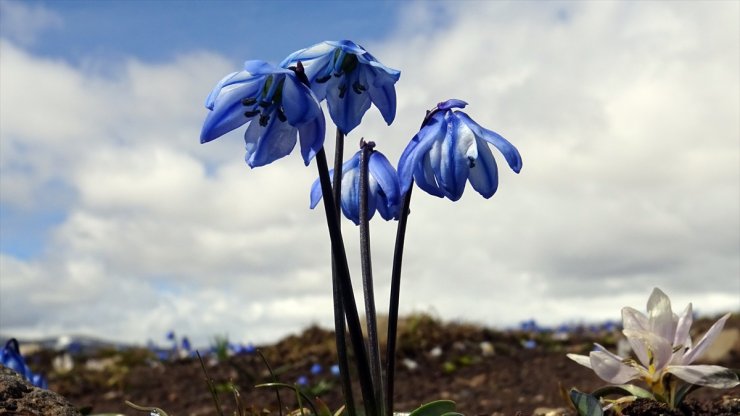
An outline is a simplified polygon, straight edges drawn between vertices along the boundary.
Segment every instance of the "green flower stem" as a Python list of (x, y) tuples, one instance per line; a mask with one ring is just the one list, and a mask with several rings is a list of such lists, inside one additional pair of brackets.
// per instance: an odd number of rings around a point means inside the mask
[[(340, 378), (347, 412), (349, 416), (355, 416), (356, 412), (349, 369), (349, 364), (346, 341), (346, 334), (345, 313), (334, 255), (332, 253), (332, 280), (334, 311), (335, 339), (337, 349), (338, 363), (340, 371)], [(335, 212), (337, 221), (340, 221), (340, 207), (339, 203), (341, 195), (341, 183), (343, 156), (344, 135), (337, 127), (334, 161), (333, 184), (332, 188), (333, 192)]]
[(381, 407), (379, 415), (383, 416), (386, 414), (383, 407), (385, 405), (383, 383), (381, 369), (381, 361), (378, 337), (371, 258), (368, 206), (369, 171), (368, 166), (369, 158), (375, 145), (374, 143), (361, 140), (360, 176), (359, 181), (359, 192), (360, 196), (359, 215), (361, 263), (368, 339), (368, 352), (375, 396), (378, 403)]
[(401, 215), (398, 223), (392, 268), (390, 300), (389, 309), (386, 361), (386, 409), (391, 413), (393, 412), (394, 392), (395, 355), (397, 332), (398, 312), (400, 297), (400, 290), (401, 270), (405, 238), (406, 228), (413, 185), (413, 181), (404, 197), (400, 211)]
[(352, 345), (358, 370), (358, 374), (366, 415), (376, 415), (377, 404), (373, 393), (372, 380), (360, 322), (351, 282), (347, 259), (332, 192), (325, 151), (323, 147), (316, 155), (317, 167), (322, 191), (328, 229), (330, 236), (332, 251), (334, 256), (342, 299), (349, 332), (350, 341)]

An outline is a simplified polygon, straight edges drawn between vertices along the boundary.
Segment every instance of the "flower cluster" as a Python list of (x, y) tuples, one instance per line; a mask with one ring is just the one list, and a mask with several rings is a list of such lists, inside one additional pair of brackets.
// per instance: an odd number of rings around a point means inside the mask
[(726, 368), (714, 365), (700, 365), (692, 364), (707, 348), (719, 334), (730, 314), (723, 315), (695, 344), (689, 334), (693, 319), (691, 303), (686, 307), (680, 316), (673, 313), (669, 297), (659, 289), (655, 287), (647, 303), (647, 315), (629, 307), (622, 308), (623, 333), (635, 353), (637, 360), (617, 356), (598, 344), (588, 356), (569, 354), (567, 356), (582, 365), (592, 369), (599, 377), (608, 382), (616, 384), (622, 384), (635, 380), (644, 380), (654, 397), (675, 406), (680, 402), (678, 380), (689, 384), (723, 389), (735, 387), (740, 384), (737, 374)]
[(35, 386), (41, 388), (48, 389), (48, 384), (45, 378), (39, 374), (33, 373), (26, 363), (20, 352), (18, 342), (15, 338), (11, 338), (0, 353), (0, 364), (17, 372)]
[[(375, 105), (389, 126), (396, 117), (396, 85), (401, 73), (382, 64), (361, 46), (349, 40), (322, 42), (291, 54), (276, 67), (262, 61), (247, 61), (242, 71), (230, 74), (221, 80), (206, 99), (206, 106), (209, 110), (201, 132), (201, 143), (209, 142), (245, 124), (246, 161), (251, 168), (266, 165), (288, 155), (299, 141), (305, 165), (315, 158), (319, 176), (310, 190), (310, 207), (314, 209), (323, 198), (333, 257), (334, 312), (340, 375), (349, 415), (355, 414), (348, 368), (348, 356), (342, 332), (347, 329), (355, 361), (366, 414), (392, 415), (395, 341), (398, 310), (401, 260), (412, 186), (415, 181), (425, 192), (455, 201), (461, 198), (467, 182), (485, 198), (490, 198), (498, 188), (497, 164), (488, 145), (493, 145), (502, 153), (511, 169), (518, 173), (523, 165), (517, 149), (499, 134), (482, 127), (460, 109), (468, 105), (463, 100), (453, 99), (441, 102), (425, 114), (420, 131), (415, 134), (401, 156), (397, 170), (382, 153), (374, 149), (376, 143), (360, 140), (360, 151), (343, 162), (343, 138), (359, 125), (370, 106)], [(392, 274), (385, 374), (381, 369), (381, 357), (376, 318), (369, 238), (369, 221), (377, 211), (384, 220), (399, 220)], [(338, 204), (345, 217), (360, 227), (360, 250), (367, 330), (367, 343), (362, 332), (337, 211)], [(324, 149), (325, 119), (320, 103), (324, 100), (337, 130), (335, 172), (329, 170)]]

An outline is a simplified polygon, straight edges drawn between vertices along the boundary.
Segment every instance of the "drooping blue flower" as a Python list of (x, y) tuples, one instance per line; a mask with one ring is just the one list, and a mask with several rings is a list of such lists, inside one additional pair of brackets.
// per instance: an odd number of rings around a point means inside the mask
[[(385, 220), (398, 219), (400, 207), (400, 192), (398, 178), (395, 170), (388, 160), (382, 153), (373, 150), (369, 157), (368, 164), (368, 219), (372, 218), (376, 209)], [(359, 226), (360, 196), (360, 160), (362, 149), (342, 165), (341, 193), (341, 205), (342, 211), (347, 218)], [(322, 191), (318, 178), (311, 187), (310, 206), (313, 210), (322, 197)], [(330, 175), (334, 172), (330, 171)]]
[(312, 89), (320, 101), (326, 98), (331, 118), (340, 130), (346, 134), (353, 130), (360, 122), (363, 116), (372, 103), (377, 107), (387, 124), (391, 124), (395, 118), (396, 108), (396, 94), (394, 85), (400, 77), (400, 71), (386, 67), (360, 45), (348, 40), (325, 41), (293, 53), (279, 65), (285, 68), (298, 62), (302, 62)]
[(298, 134), (300, 138), (301, 152), (306, 166), (322, 147), (325, 134), (325, 120), (318, 101), (310, 89), (299, 61), (293, 69), (275, 67), (264, 61), (252, 60), (246, 62), (242, 71), (229, 74), (220, 81), (206, 99), (205, 105), (210, 111), (203, 125), (200, 138), (201, 143), (209, 142), (247, 123), (248, 127), (245, 133), (246, 153), (245, 158), (250, 167), (263, 166), (289, 154), (295, 146)]
[(0, 351), (0, 364), (15, 371), (26, 379), (33, 385), (40, 388), (48, 389), (48, 384), (46, 380), (42, 375), (33, 373), (31, 369), (29, 368), (20, 352), (18, 341), (12, 337), (7, 342), (2, 351)]
[(509, 142), (497, 133), (482, 127), (470, 118), (465, 112), (453, 109), (466, 107), (467, 103), (461, 100), (452, 99), (440, 103), (426, 116), (420, 130), (412, 139), (400, 158), (398, 171), (402, 194), (408, 192), (413, 179), (421, 189), (433, 195), (456, 201), (462, 196), (466, 182), (469, 180), (474, 189), (484, 197), (489, 198), (496, 192), (498, 185), (497, 165), (488, 144), (495, 146), (504, 156), (508, 164), (514, 172), (519, 173), (522, 166), (522, 159), (517, 149)]

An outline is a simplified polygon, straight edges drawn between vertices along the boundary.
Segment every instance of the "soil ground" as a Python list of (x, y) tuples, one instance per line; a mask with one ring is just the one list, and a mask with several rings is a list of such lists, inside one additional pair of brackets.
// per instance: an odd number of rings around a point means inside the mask
[[(431, 400), (448, 399), (455, 401), (460, 412), (466, 415), (531, 415), (538, 408), (568, 408), (559, 390), (573, 387), (587, 392), (606, 384), (590, 371), (567, 358), (564, 354), (571, 352), (588, 354), (595, 340), (615, 352), (620, 330), (574, 330), (564, 337), (549, 332), (499, 331), (461, 323), (444, 323), (430, 316), (420, 315), (406, 318), (400, 326), (395, 399), (395, 410), (409, 411)], [(195, 358), (158, 360), (146, 349), (130, 349), (122, 351), (99, 351), (92, 357), (75, 356), (76, 368), (65, 374), (54, 373), (51, 368), (52, 352), (47, 352), (33, 358), (37, 370), (49, 374), (50, 388), (64, 396), (77, 406), (90, 409), (95, 413), (141, 414), (123, 404), (127, 400), (141, 405), (161, 407), (171, 416), (194, 415), (217, 415), (199, 360)], [(341, 405), (339, 379), (328, 370), (335, 363), (334, 332), (311, 326), (298, 335), (290, 336), (273, 345), (258, 346), (279, 381), (292, 384), (304, 375), (308, 383), (302, 388), (310, 396), (318, 396), (333, 410)], [(234, 414), (235, 400), (229, 385), (237, 386), (243, 408), (256, 411), (269, 410), (276, 416), (278, 407), (274, 390), (253, 386), (273, 380), (259, 354), (247, 353), (216, 360), (212, 354), (205, 359), (207, 371), (218, 391), (225, 415)], [(740, 414), (740, 387), (729, 390), (700, 389), (692, 393), (683, 414)], [(736, 343), (717, 364), (731, 368), (740, 368), (740, 345)], [(653, 409), (650, 403), (637, 402), (631, 414), (675, 414), (663, 409)], [(281, 396), (284, 408), (296, 408), (295, 394), (283, 389)], [(695, 337), (706, 331), (713, 321), (705, 318), (695, 324)], [(740, 315), (734, 314), (724, 328), (740, 328)], [(323, 368), (317, 375), (310, 372), (315, 363)]]

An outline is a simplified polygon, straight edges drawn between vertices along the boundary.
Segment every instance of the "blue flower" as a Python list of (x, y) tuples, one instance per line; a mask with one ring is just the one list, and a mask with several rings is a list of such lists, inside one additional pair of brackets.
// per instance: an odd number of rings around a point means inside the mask
[(320, 364), (316, 363), (312, 365), (312, 366), (310, 369), (311, 374), (316, 375), (320, 374), (322, 371), (322, 367)]
[[(398, 219), (400, 207), (400, 194), (398, 178), (395, 170), (386, 157), (378, 151), (372, 151), (369, 157), (368, 166), (369, 179), (368, 196), (368, 219), (372, 218), (376, 210), (380, 212), (380, 214), (385, 220)], [(360, 178), (360, 163), (362, 150), (357, 152), (354, 156), (342, 165), (341, 205), (342, 211), (347, 218), (359, 226)], [(318, 178), (311, 187), (310, 208), (314, 208), (322, 197), (322, 191)]]
[(377, 107), (387, 124), (391, 124), (395, 118), (396, 108), (396, 94), (394, 85), (400, 77), (400, 71), (386, 67), (362, 47), (349, 40), (325, 41), (293, 53), (280, 64), (283, 68), (301, 61), (304, 66), (311, 87), (320, 101), (326, 98), (331, 118), (340, 130), (346, 134), (353, 130), (359, 123), (372, 102)]
[(26, 379), (33, 385), (44, 389), (48, 389), (48, 384), (45, 378), (38, 374), (33, 373), (26, 363), (20, 352), (18, 341), (12, 337), (7, 342), (2, 351), (0, 351), (0, 364), (15, 371)]
[(398, 170), (402, 194), (407, 193), (414, 179), (421, 189), (433, 195), (456, 201), (462, 196), (466, 182), (469, 180), (474, 189), (484, 197), (489, 198), (496, 192), (498, 185), (498, 176), (496, 163), (488, 144), (494, 145), (504, 156), (512, 170), (519, 174), (522, 166), (521, 156), (516, 148), (499, 134), (483, 128), (462, 111), (452, 111), (456, 108), (463, 108), (468, 104), (462, 100), (453, 99), (439, 103), (425, 118), (420, 130), (412, 139), (400, 158)]
[(263, 61), (254, 60), (245, 62), (244, 70), (227, 75), (216, 86), (206, 99), (205, 105), (210, 111), (203, 125), (200, 138), (201, 143), (209, 142), (249, 122), (245, 133), (246, 151), (246, 160), (250, 167), (263, 166), (287, 155), (292, 151), (296, 143), (296, 134), (300, 136), (301, 152), (306, 166), (323, 145), (325, 130), (324, 116), (317, 99), (308, 87), (302, 65), (298, 62), (293, 69), (277, 68)]

